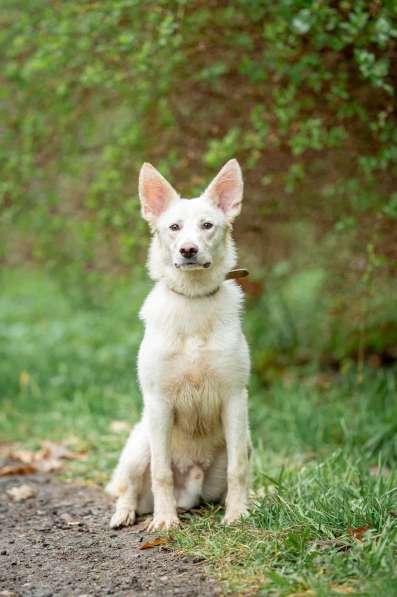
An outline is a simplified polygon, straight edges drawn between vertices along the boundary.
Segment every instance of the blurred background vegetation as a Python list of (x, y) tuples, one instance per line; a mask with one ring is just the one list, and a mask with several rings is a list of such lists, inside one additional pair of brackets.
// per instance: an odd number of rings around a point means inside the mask
[(137, 173), (143, 160), (153, 162), (186, 197), (199, 192), (227, 159), (237, 156), (243, 167), (246, 184), (244, 211), (236, 227), (241, 263), (254, 273), (246, 288), (254, 319), (251, 338), (255, 345), (255, 364), (265, 382), (291, 365), (311, 362), (335, 368), (368, 362), (373, 366), (387, 365), (397, 358), (396, 264), (397, 260), (397, 136), (396, 95), (397, 9), (394, 1), (239, 0), (232, 2), (108, 0), (90, 1), (3, 0), (0, 20), (2, 132), (0, 146), (1, 261), (6, 266), (26, 265), (44, 269), (61, 280), (65, 291), (97, 303), (104, 299), (100, 275), (139, 277), (147, 245), (147, 230), (140, 218), (137, 197)]

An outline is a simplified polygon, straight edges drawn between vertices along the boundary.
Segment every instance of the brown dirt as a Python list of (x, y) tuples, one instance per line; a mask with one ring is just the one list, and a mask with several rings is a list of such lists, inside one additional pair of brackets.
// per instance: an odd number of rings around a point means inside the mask
[[(59, 482), (47, 476), (32, 476), (0, 478), (0, 595), (45, 597), (56, 596), (89, 596), (114, 595), (119, 596), (154, 595), (208, 596), (219, 595), (221, 591), (219, 585), (204, 574), (202, 561), (197, 558), (186, 558), (165, 547), (143, 550), (139, 549), (143, 542), (154, 537), (142, 532), (134, 532), (130, 529), (115, 531), (109, 529), (108, 524), (112, 503), (99, 488)], [(31, 485), (36, 492), (35, 496), (17, 503), (6, 493), (7, 489), (23, 484)]]

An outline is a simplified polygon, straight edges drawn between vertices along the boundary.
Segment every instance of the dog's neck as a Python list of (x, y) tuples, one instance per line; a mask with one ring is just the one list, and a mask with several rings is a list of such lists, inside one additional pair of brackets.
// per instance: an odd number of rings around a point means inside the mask
[(162, 282), (171, 291), (177, 294), (192, 298), (211, 296), (217, 293), (227, 276), (236, 264), (236, 252), (234, 244), (230, 234), (228, 234), (225, 243), (222, 247), (222, 254), (214, 256), (213, 264), (210, 268), (190, 271), (181, 271), (176, 268), (161, 246), (157, 236), (153, 237), (150, 249), (148, 263), (150, 276), (153, 280)]
[[(244, 278), (249, 275), (248, 270), (243, 268), (239, 269), (234, 269), (227, 273), (225, 277), (225, 281), (227, 280)], [(188, 296), (181, 292), (175, 289), (168, 286), (168, 289), (177, 294), (182, 296), (186, 296), (189, 298), (205, 298), (210, 297), (216, 294), (220, 289), (222, 285), (218, 285), (215, 289), (208, 293), (200, 295)]]
[(168, 285), (167, 286), (168, 290), (180, 296), (182, 296), (191, 299), (196, 299), (207, 298), (212, 296), (218, 293), (221, 287), (222, 286), (218, 286), (211, 291), (207, 293), (201, 294), (186, 294), (175, 289)]

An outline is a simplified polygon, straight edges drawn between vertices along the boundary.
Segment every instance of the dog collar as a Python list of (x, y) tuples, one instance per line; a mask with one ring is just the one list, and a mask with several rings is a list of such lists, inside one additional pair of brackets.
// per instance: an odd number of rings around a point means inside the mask
[(226, 280), (233, 279), (237, 279), (246, 277), (249, 275), (249, 271), (246, 269), (242, 268), (240, 269), (235, 269), (226, 274), (225, 279)]
[[(234, 269), (227, 273), (225, 277), (225, 281), (232, 279), (238, 279), (246, 277), (249, 275), (249, 271), (246, 269), (240, 268), (242, 269)], [(208, 293), (192, 296), (180, 292), (175, 289), (168, 286), (169, 290), (179, 295), (184, 296), (190, 298), (205, 298), (210, 297), (216, 294), (220, 289), (222, 285), (218, 285), (215, 289)]]

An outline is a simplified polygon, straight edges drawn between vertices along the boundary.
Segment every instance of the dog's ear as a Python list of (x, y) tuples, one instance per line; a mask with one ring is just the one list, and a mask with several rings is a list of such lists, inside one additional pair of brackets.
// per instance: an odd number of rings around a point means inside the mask
[(243, 181), (241, 169), (236, 159), (230, 159), (223, 167), (207, 188), (204, 194), (209, 199), (224, 212), (229, 222), (232, 222), (236, 216), (240, 213), (243, 196)]
[(179, 196), (169, 182), (149, 163), (144, 163), (140, 170), (139, 179), (139, 195), (141, 203), (142, 215), (149, 223), (153, 224), (158, 217), (165, 211), (171, 202), (179, 199)]

